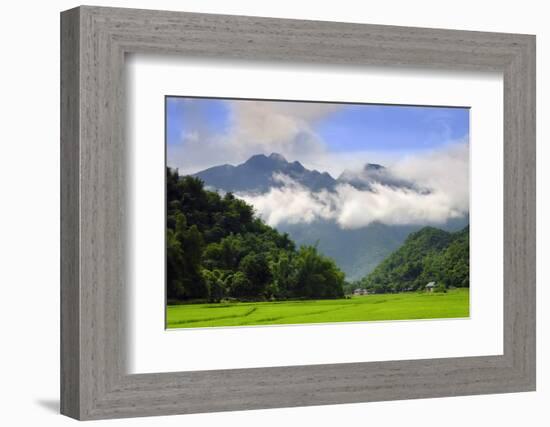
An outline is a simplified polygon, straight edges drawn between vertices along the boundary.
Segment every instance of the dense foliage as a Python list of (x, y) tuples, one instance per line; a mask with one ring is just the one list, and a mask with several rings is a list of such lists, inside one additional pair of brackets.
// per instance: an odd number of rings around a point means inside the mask
[(166, 232), (167, 268), (167, 296), (170, 301), (205, 300), (216, 302), (226, 298), (242, 300), (268, 300), (294, 298), (343, 298), (344, 275), (331, 259), (319, 254), (315, 246), (303, 246), (297, 250), (287, 234), (282, 234), (268, 226), (255, 216), (252, 206), (237, 198), (231, 192), (223, 195), (205, 189), (204, 184), (199, 178), (179, 175), (177, 171), (167, 168), (167, 228)]
[(423, 289), (428, 282), (436, 282), (437, 290), (442, 291), (450, 287), (469, 287), (469, 226), (455, 233), (451, 233), (431, 227), (426, 227), (410, 235), (402, 246), (381, 263), (365, 278), (355, 283), (356, 287), (365, 288), (377, 293), (407, 291)]

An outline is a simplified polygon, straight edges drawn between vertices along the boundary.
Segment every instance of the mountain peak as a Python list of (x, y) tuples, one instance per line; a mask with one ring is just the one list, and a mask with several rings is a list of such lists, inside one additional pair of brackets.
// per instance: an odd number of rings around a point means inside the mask
[(207, 185), (220, 190), (236, 192), (251, 192), (262, 193), (267, 192), (274, 187), (279, 187), (283, 185), (273, 179), (274, 174), (283, 174), (292, 180), (313, 191), (332, 190), (336, 182), (329, 174), (307, 169), (298, 161), (289, 162), (280, 153), (272, 153), (268, 156), (261, 154), (253, 155), (244, 163), (226, 168), (217, 166), (196, 173), (195, 175), (202, 179)]
[(278, 167), (288, 163), (284, 156), (278, 153), (273, 153), (268, 156), (264, 154), (260, 154), (252, 155), (244, 164), (251, 166), (264, 167)]
[(250, 161), (259, 160), (263, 160), (267, 159), (267, 156), (263, 154), (255, 154), (248, 158), (245, 163)]
[(271, 153), (269, 157), (271, 160), (280, 161), (278, 162), (283, 162), (287, 163), (287, 162), (286, 158), (282, 155), (278, 153)]
[(367, 163), (364, 166), (364, 170), (367, 171), (379, 171), (385, 169), (385, 167), (379, 164)]
[[(306, 171), (306, 168), (298, 161), (294, 161), (291, 165), (292, 169), (293, 169), (298, 172), (302, 172)], [(315, 171), (307, 171), (310, 172), (317, 172)]]
[(241, 165), (245, 165), (254, 168), (258, 168), (262, 169), (268, 167), (272, 167), (273, 161), (265, 155), (263, 154), (257, 154), (252, 156)]

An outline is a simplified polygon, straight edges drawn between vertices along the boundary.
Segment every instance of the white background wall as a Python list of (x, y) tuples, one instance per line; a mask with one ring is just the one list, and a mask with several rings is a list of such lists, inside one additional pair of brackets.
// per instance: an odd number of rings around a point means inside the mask
[[(74, 421), (58, 415), (59, 351), (59, 18), (59, 11), (76, 6), (78, 1), (4, 1), (0, 25), (2, 49), (0, 68), (0, 201), (0, 323), (1, 331), (0, 366), (4, 369), (0, 376), (0, 423), (7, 426), (39, 424), (43, 426), (66, 425)], [(328, 1), (189, 0), (125, 1), (95, 1), (99, 5), (310, 19), (537, 34), (538, 76), (538, 277), (538, 392), (527, 393), (299, 408), (109, 421), (109, 425), (139, 426), (156, 425), (218, 426), (341, 425), (405, 425), (409, 427), (493, 425), (498, 426), (546, 426), (550, 424), (550, 371), (547, 363), (550, 341), (547, 324), (550, 319), (550, 293), (544, 288), (550, 277), (544, 261), (549, 258), (548, 235), (549, 198), (546, 184), (550, 171), (543, 166), (549, 163), (549, 126), (543, 119), (549, 117), (548, 76), (550, 72), (550, 27), (544, 1), (526, 0), (518, 2), (466, 0), (447, 2), (436, 0), (365, 2), (348, 0)]]

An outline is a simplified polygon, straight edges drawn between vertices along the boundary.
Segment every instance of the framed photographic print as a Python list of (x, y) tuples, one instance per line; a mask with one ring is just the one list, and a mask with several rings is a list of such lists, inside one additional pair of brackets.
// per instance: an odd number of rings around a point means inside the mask
[(79, 420), (298, 406), (535, 390), (535, 36), (94, 7), (84, 6), (61, 13), (62, 219), (61, 391), (62, 413)]
[(291, 101), (205, 98), (166, 96), (166, 244), (167, 328), (179, 328), (469, 317), (469, 108)]

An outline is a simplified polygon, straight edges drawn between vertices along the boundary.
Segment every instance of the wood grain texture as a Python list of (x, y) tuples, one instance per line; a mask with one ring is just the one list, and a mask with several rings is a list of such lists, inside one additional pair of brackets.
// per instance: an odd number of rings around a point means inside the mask
[(61, 391), (61, 412), (77, 418), (80, 413), (80, 383), (79, 378), (80, 368), (79, 343), (80, 309), (79, 266), (79, 171), (80, 167), (79, 156), (79, 103), (80, 89), (78, 76), (80, 67), (79, 58), (79, 15), (78, 10), (67, 11), (61, 22), (61, 77), (62, 99), (60, 115), (62, 124), (60, 132), (61, 140), (60, 154), (61, 172), (61, 243), (61, 335), (60, 339), (61, 351), (61, 375), (60, 379)]
[[(62, 413), (78, 419), (95, 419), (298, 406), (535, 390), (535, 38), (527, 35), (446, 30), (125, 9), (82, 7), (62, 13), (62, 305)], [(126, 374), (125, 287), (128, 281), (125, 214), (127, 197), (126, 172), (124, 55), (130, 53), (173, 54), (193, 57), (292, 62), (296, 66), (309, 62), (350, 68), (372, 65), (449, 69), (501, 71), (504, 76), (504, 155), (505, 159), (504, 200), (504, 355), (497, 356), (305, 366), (133, 375)]]

